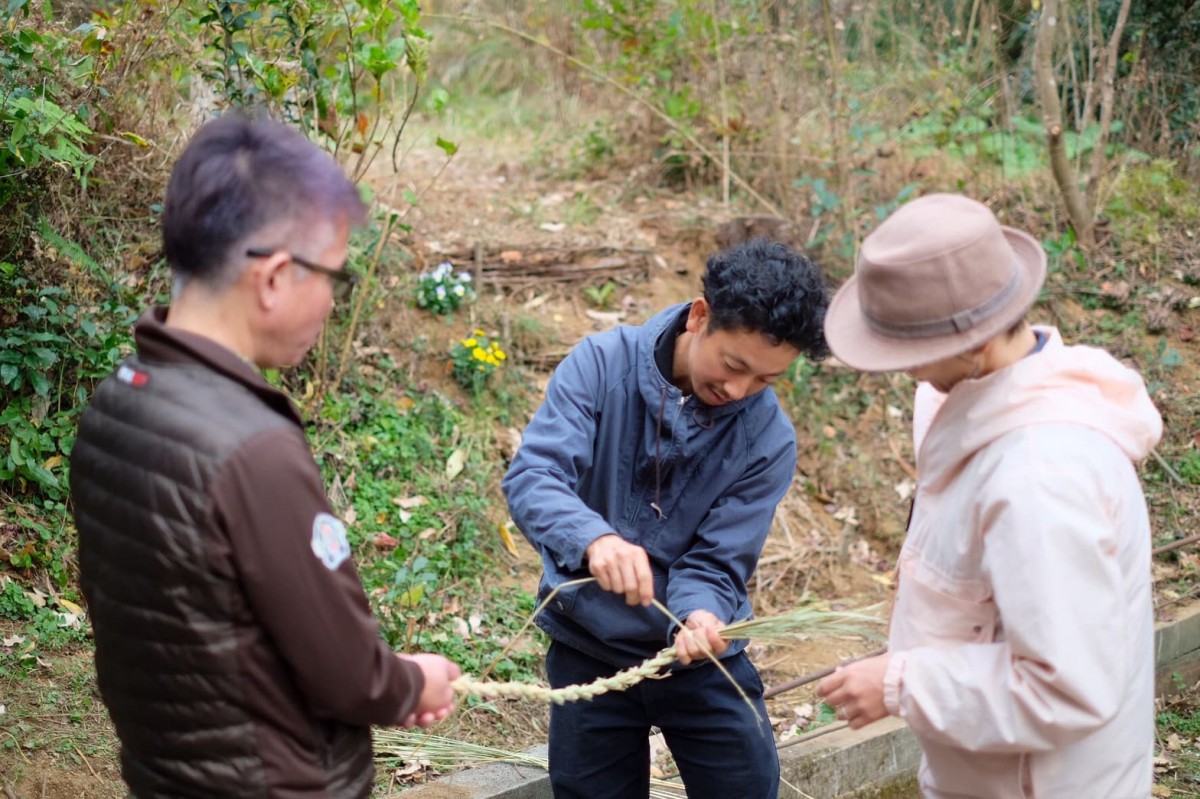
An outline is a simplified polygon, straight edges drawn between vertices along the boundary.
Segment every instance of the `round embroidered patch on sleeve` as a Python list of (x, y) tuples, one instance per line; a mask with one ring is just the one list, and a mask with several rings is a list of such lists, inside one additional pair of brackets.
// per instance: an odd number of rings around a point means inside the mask
[(350, 547), (347, 539), (346, 530), (341, 520), (327, 513), (320, 513), (314, 519), (313, 523), (311, 547), (313, 552), (329, 570), (335, 570), (350, 557)]

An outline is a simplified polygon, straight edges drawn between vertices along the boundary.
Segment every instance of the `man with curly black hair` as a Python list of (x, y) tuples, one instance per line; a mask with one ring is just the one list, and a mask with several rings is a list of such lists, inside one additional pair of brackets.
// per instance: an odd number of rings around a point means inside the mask
[[(547, 674), (553, 687), (592, 681), (638, 663), (673, 643), (678, 659), (668, 680), (653, 680), (582, 703), (551, 707), (549, 771), (557, 799), (627, 799), (647, 796), (650, 773), (648, 731), (660, 727), (692, 799), (768, 799), (778, 794), (779, 766), (757, 672), (744, 653), (744, 642), (726, 643), (719, 634), (728, 623), (750, 616), (747, 588), (779, 502), (791, 484), (796, 464), (795, 430), (770, 387), (802, 353), (815, 360), (827, 354), (822, 329), (828, 293), (813, 262), (781, 244), (756, 240), (710, 257), (703, 279), (704, 296), (666, 309), (641, 326), (625, 326), (584, 339), (555, 371), (543, 403), (530, 423), (503, 484), (513, 520), (542, 555), (544, 570), (539, 595), (549, 602), (537, 621), (553, 640), (547, 656)], [(682, 629), (650, 602), (656, 598), (684, 625)], [(717, 657), (742, 691), (708, 660)]]

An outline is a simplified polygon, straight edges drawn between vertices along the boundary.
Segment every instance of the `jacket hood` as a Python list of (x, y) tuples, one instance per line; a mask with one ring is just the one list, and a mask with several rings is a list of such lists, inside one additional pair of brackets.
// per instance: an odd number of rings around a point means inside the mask
[(944, 395), (926, 383), (919, 386), (914, 411), (914, 443), (921, 480), (932, 487), (952, 476), (966, 459), (998, 438), (1018, 428), (1041, 424), (1069, 423), (1087, 426), (1107, 436), (1134, 462), (1147, 456), (1162, 436), (1162, 421), (1139, 375), (1102, 350), (1085, 346), (1065, 346), (1056, 328), (1035, 327), (1048, 338), (1043, 350), (1002, 370), (976, 380), (964, 380)]

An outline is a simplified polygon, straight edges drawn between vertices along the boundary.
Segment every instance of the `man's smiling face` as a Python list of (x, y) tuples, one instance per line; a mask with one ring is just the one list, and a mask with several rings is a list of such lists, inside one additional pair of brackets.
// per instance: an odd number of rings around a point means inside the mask
[(737, 401), (760, 392), (784, 374), (801, 352), (786, 342), (776, 343), (762, 333), (746, 330), (711, 329), (707, 305), (703, 299), (696, 299), (689, 313), (686, 330), (677, 345), (674, 374), (675, 382), (687, 393), (693, 394), (701, 401), (711, 406), (718, 406)]

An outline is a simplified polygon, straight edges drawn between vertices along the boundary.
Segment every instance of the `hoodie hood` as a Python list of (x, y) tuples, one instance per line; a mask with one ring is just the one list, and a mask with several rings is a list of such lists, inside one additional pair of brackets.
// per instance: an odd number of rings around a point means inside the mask
[(934, 488), (953, 476), (967, 459), (998, 438), (1014, 430), (1031, 425), (1065, 423), (1084, 425), (1106, 435), (1134, 462), (1147, 456), (1162, 436), (1162, 421), (1139, 375), (1102, 350), (1085, 346), (1065, 346), (1056, 328), (1036, 327), (1048, 339), (1042, 351), (981, 379), (961, 381), (945, 395), (924, 382), (918, 388), (914, 411), (914, 444), (921, 481)]

